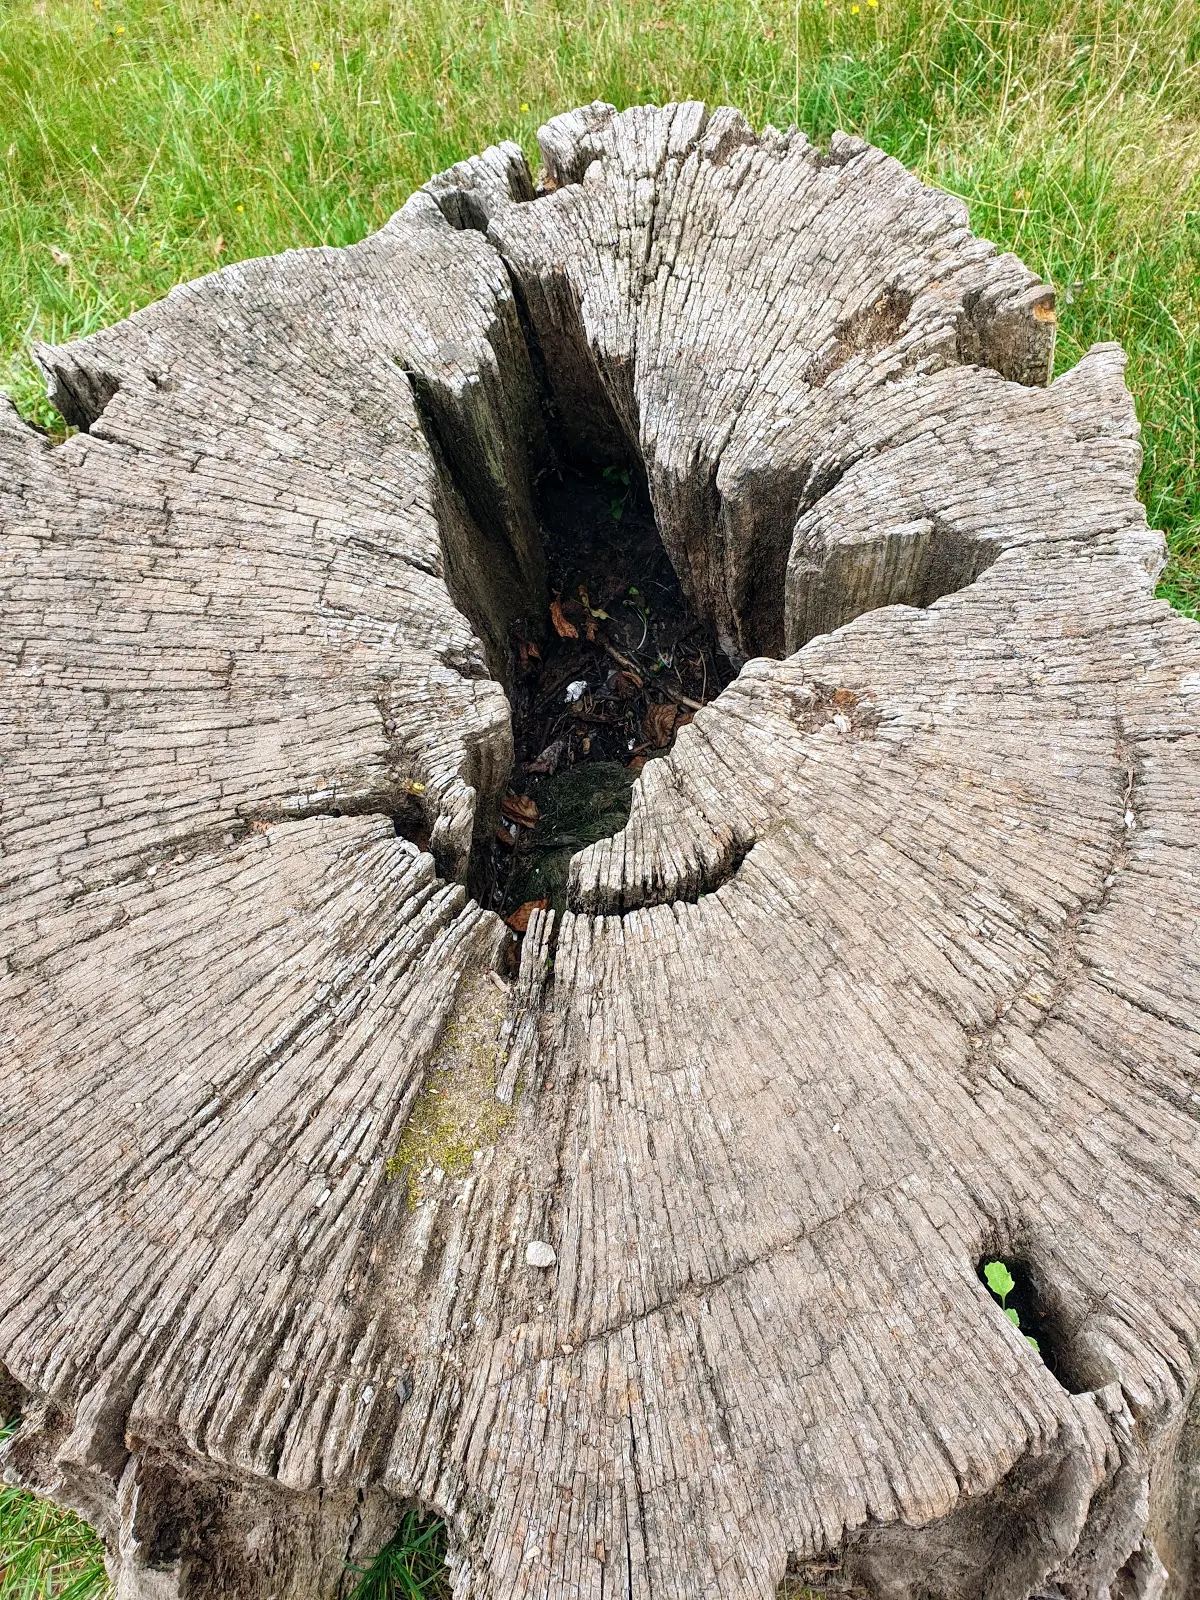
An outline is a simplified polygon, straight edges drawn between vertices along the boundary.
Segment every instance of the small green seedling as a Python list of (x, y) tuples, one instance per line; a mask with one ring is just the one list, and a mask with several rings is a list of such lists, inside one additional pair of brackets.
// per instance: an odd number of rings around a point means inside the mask
[(623, 605), (632, 610), (642, 624), (643, 631), (642, 636), (634, 650), (639, 650), (644, 643), (648, 633), (649, 622), (651, 617), (649, 605), (636, 586), (630, 586), (628, 590), (628, 597), (622, 601)]
[[(983, 1273), (986, 1284), (1006, 1316), (1014, 1326), (1020, 1329), (1019, 1313), (1016, 1308), (1007, 1306), (1007, 1297), (1015, 1288), (1015, 1281), (1005, 1263), (1001, 1261), (992, 1261), (984, 1264)], [(1033, 1336), (1026, 1334), (1027, 1343), (1040, 1355), (1040, 1348), (1037, 1340)]]
[(621, 521), (629, 494), (630, 475), (628, 470), (610, 466), (603, 469), (603, 476), (613, 491), (613, 496), (610, 502), (610, 512), (614, 521)]

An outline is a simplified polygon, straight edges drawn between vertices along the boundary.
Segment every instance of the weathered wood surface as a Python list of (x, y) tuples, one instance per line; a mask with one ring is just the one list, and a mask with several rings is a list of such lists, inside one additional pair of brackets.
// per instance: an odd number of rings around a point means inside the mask
[[(449, 1520), (458, 1596), (771, 1596), (785, 1573), (886, 1600), (1148, 1600), (1197, 1593), (1200, 1484), (1197, 998), (1200, 633), (1152, 597), (1163, 548), (1134, 497), (1139, 450), (1119, 349), (1102, 345), (1051, 386), (1052, 291), (968, 232), (963, 208), (864, 144), (751, 131), (735, 112), (590, 106), (544, 128), (542, 193), (510, 145), (438, 177), (371, 240), (230, 267), (90, 340), (39, 352), (58, 406), (87, 431), (54, 448), (7, 410), (0, 424), (3, 574), (4, 1148), (0, 1357), (23, 1418), (5, 1467), (97, 1523), (124, 1596), (333, 1597), (416, 1497)], [(535, 915), (508, 995), (492, 975), (504, 929), (461, 888), (474, 834), (489, 829), (512, 755), (502, 659), (508, 622), (542, 595), (531, 485), (545, 403), (582, 450), (641, 453), (665, 543), (688, 590), (745, 667), (640, 780), (628, 828), (577, 857), (561, 929)], [(464, 1177), (428, 1174), (415, 1206), (383, 1172), (424, 1081), (458, 1069), (484, 1039), (512, 1119)], [(992, 1253), (1027, 1264), (1055, 1351), (1052, 1372), (990, 1300), (976, 1269)], [(391, 819), (422, 813), (433, 856), (398, 838)]]

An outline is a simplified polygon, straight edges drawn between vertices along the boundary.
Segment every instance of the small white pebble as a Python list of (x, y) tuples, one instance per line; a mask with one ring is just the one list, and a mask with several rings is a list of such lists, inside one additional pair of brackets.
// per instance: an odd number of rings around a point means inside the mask
[(557, 1254), (553, 1247), (545, 1241), (535, 1240), (527, 1243), (526, 1254), (527, 1264), (531, 1267), (541, 1269), (553, 1267), (557, 1261)]
[(575, 680), (567, 685), (565, 696), (566, 703), (571, 704), (575, 701), (582, 698), (587, 691), (588, 685), (587, 680)]

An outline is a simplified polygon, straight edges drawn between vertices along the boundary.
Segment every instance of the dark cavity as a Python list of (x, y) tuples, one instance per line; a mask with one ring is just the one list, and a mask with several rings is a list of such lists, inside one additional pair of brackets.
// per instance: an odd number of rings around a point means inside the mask
[(630, 461), (601, 465), (562, 457), (543, 471), (536, 484), (536, 509), (544, 546), (550, 604), (545, 614), (526, 618), (513, 632), (509, 676), (515, 751), (513, 775), (494, 834), (477, 857), (472, 887), (480, 903), (499, 912), (519, 935), (534, 905), (564, 910), (569, 859), (583, 847), (620, 830), (628, 822), (633, 784), (641, 767), (669, 751), (679, 730), (732, 680), (735, 670), (716, 645), (712, 630), (690, 605), (663, 546), (640, 464)]

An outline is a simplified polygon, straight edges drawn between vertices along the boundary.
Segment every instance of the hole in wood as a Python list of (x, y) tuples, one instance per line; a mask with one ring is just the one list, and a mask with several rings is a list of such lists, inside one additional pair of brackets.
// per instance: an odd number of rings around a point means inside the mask
[(80, 361), (44, 359), (39, 362), (46, 377), (48, 398), (67, 424), (83, 432), (88, 432), (102, 414), (118, 391), (120, 380), (116, 375), (97, 366)]
[(1070, 1340), (1063, 1326), (1063, 1319), (1034, 1266), (1020, 1257), (1004, 1257), (989, 1253), (978, 1264), (978, 1276), (1001, 1311), (1024, 1337), (1061, 1384), (1072, 1393), (1084, 1393), (1094, 1386), (1079, 1374), (1070, 1358)]
[(600, 466), (576, 461), (545, 470), (538, 485), (537, 510), (544, 537), (550, 600), (547, 612), (516, 631), (510, 665), (515, 762), (510, 789), (477, 886), (482, 902), (519, 921), (520, 908), (539, 902), (559, 912), (566, 906), (568, 866), (576, 851), (623, 828), (629, 816), (632, 787), (641, 769), (670, 749), (679, 730), (732, 679), (733, 668), (717, 647), (712, 630), (688, 602), (664, 549), (638, 462), (628, 459)]
[[(454, 389), (405, 368), (438, 475), (446, 585), (483, 643), (490, 673), (506, 687), (512, 713), (514, 764), (501, 816), (477, 818), (468, 882), (479, 903), (502, 914), (520, 934), (532, 907), (566, 908), (568, 864), (578, 852), (623, 830), (640, 768), (671, 748), (676, 733), (755, 656), (778, 657), (868, 611), (898, 603), (923, 608), (971, 583), (996, 560), (1000, 547), (919, 506), (894, 526), (878, 525), (880, 497), (857, 480), (864, 448), (843, 437), (801, 459), (742, 462), (732, 472), (722, 452), (695, 455), (686, 470), (663, 466), (660, 443), (643, 438), (629, 372), (599, 355), (577, 297), (567, 285), (534, 283), (489, 229), (488, 207), (448, 175), (433, 188), (442, 213), (457, 228), (486, 232), (505, 262), (523, 357), (508, 369), (529, 392), (504, 399), (525, 420), (523, 457), (482, 448), (477, 416)], [(835, 322), (796, 381), (807, 394), (825, 390), (849, 363), (875, 360), (903, 339), (915, 306), (912, 294), (883, 283)], [(740, 840), (700, 882), (664, 884), (650, 899), (693, 899), (731, 877), (750, 846)], [(571, 910), (624, 909), (624, 893), (613, 906), (586, 895), (571, 897)], [(523, 503), (537, 534), (531, 542), (517, 529)], [(628, 903), (648, 904), (647, 894), (635, 888)], [(400, 830), (419, 843), (421, 826)]]
[(408, 840), (423, 854), (431, 849), (432, 833), (428, 819), (414, 800), (406, 802), (403, 808), (392, 815), (392, 822), (397, 836)]

